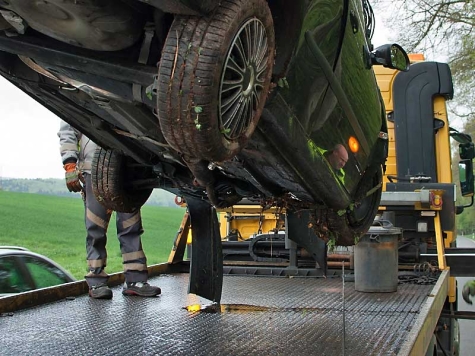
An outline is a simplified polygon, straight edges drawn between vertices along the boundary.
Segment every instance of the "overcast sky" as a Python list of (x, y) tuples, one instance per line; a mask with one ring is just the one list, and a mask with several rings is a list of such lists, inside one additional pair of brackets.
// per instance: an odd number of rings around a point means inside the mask
[[(63, 178), (64, 174), (59, 152), (59, 140), (57, 136), (60, 119), (0, 76), (0, 102), (2, 106), (2, 112), (0, 116), (0, 177), (23, 178)], [(376, 46), (381, 44), (388, 43), (388, 32), (381, 21), (376, 21), (376, 29), (373, 41)]]
[(0, 177), (25, 178), (64, 178), (64, 172), (59, 152), (59, 139), (57, 135), (60, 119), (2, 77), (0, 77), (0, 102), (2, 109), (0, 115)]

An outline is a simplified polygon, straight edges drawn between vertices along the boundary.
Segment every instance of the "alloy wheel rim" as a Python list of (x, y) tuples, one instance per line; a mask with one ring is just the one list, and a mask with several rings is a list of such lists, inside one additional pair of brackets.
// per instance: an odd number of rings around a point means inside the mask
[(268, 52), (267, 34), (264, 25), (259, 19), (253, 18), (243, 24), (234, 38), (226, 57), (221, 78), (219, 93), (219, 116), (221, 132), (229, 139), (236, 139), (246, 132), (252, 123), (256, 111), (259, 106), (266, 79)]

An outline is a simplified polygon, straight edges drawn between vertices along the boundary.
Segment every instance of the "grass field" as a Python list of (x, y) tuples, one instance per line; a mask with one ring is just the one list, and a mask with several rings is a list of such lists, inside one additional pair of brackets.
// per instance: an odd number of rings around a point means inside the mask
[[(83, 279), (86, 272), (84, 210), (83, 202), (79, 199), (35, 194), (19, 193), (0, 191), (0, 245), (10, 245), (26, 247), (34, 252), (42, 254), (52, 259), (69, 271), (78, 279)], [(163, 262), (167, 260), (185, 210), (181, 208), (158, 207), (146, 205), (142, 210), (143, 227), (145, 231), (142, 237), (143, 246), (149, 265)], [(114, 213), (109, 228), (107, 248), (108, 252), (108, 261), (107, 272), (111, 273), (122, 271), (122, 260), (116, 230)]]

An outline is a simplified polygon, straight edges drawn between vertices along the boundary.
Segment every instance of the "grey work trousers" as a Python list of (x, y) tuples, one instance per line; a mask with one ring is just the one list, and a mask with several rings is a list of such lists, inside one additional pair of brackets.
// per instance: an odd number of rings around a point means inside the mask
[[(104, 270), (107, 263), (107, 253), (106, 249), (107, 237), (107, 229), (111, 217), (112, 211), (108, 210), (97, 201), (93, 193), (90, 174), (84, 174), (85, 182), (85, 224), (87, 233), (86, 242), (86, 248), (89, 273), (84, 277), (90, 287), (101, 283), (107, 283), (108, 277)], [(124, 273), (126, 282), (146, 282), (148, 277), (146, 257), (143, 251), (141, 241), (141, 237), (143, 230), (140, 209), (132, 213), (124, 213), (116, 212), (116, 217), (117, 233), (123, 260)]]

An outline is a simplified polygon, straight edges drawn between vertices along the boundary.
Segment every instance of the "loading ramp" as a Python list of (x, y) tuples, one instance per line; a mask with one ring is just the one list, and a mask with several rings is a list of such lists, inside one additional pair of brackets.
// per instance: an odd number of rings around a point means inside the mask
[(353, 282), (345, 281), (345, 323), (343, 323), (342, 280), (339, 276), (325, 278), (224, 275), (221, 312), (190, 312), (183, 308), (195, 304), (206, 305), (208, 301), (187, 293), (189, 273), (163, 274), (150, 280), (162, 288), (162, 296), (150, 299), (121, 296), (121, 286), (113, 287), (113, 300), (92, 300), (85, 294), (4, 314), (0, 319), (1, 345), (2, 355), (93, 355), (286, 355), (343, 355), (343, 344), (348, 355), (415, 355), (425, 342), (424, 329), (431, 335), (446, 296), (448, 273), (443, 271), (436, 284), (400, 284), (396, 293), (364, 293), (355, 291)]

